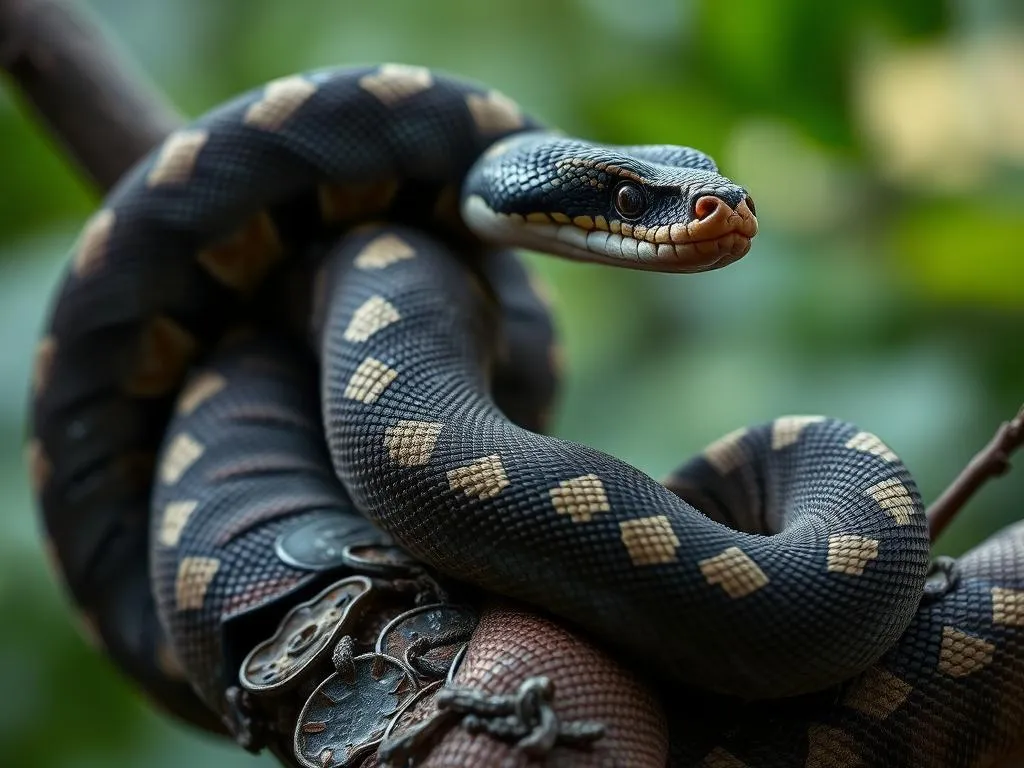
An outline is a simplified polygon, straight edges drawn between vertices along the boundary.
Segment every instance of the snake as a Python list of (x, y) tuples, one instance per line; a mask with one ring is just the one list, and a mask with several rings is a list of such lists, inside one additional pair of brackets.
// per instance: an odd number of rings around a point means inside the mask
[[(74, 602), (85, 631), (155, 704), (201, 729), (236, 735), (248, 727), (236, 704), (239, 665), (273, 626), (353, 568), (353, 551), (321, 568), (295, 559), (288, 538), (324, 524), (383, 552), (393, 545), (448, 583), (497, 596), (542, 621), (565, 627), (647, 725), (611, 731), (630, 765), (988, 765), (1024, 736), (1024, 704), (1017, 695), (1024, 661), (1024, 533), (1012, 526), (957, 561), (932, 562), (922, 498), (907, 467), (879, 437), (843, 420), (814, 415), (787, 416), (732, 431), (660, 482), (603, 452), (544, 433), (558, 378), (551, 311), (512, 248), (626, 269), (699, 274), (745, 258), (759, 225), (751, 196), (697, 149), (673, 145), (616, 146), (583, 141), (547, 128), (494, 88), (416, 66), (386, 64), (289, 75), (243, 94), (175, 132), (125, 176), (84, 226), (54, 300), (35, 362), (28, 463), (53, 561)], [(670, 725), (668, 743), (655, 737), (661, 717)], [(608, 659), (627, 659), (637, 682)], [(501, 625), (500, 606), (480, 626)]]

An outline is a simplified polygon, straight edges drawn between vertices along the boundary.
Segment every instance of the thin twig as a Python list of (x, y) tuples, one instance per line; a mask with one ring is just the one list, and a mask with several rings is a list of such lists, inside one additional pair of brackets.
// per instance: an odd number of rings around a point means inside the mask
[(158, 91), (142, 79), (136, 68), (117, 58), (110, 43), (94, 23), (79, 10), (59, 0), (0, 0), (0, 66), (47, 131), (99, 191), (108, 191), (124, 172), (182, 122), (177, 112)]
[(1024, 404), (1012, 420), (1002, 423), (989, 443), (975, 455), (945, 491), (927, 510), (931, 541), (936, 541), (948, 525), (967, 502), (988, 479), (1004, 474), (1011, 468), (1010, 455), (1024, 444)]

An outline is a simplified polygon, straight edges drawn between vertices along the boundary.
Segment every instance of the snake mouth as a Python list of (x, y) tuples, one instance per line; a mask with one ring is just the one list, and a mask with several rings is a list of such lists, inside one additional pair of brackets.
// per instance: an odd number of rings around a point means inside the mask
[(649, 227), (597, 217), (569, 217), (558, 213), (506, 214), (494, 211), (480, 195), (470, 195), (463, 202), (462, 213), (466, 224), (485, 240), (559, 255), (576, 260), (606, 263), (625, 268), (664, 272), (689, 273), (709, 271), (734, 263), (750, 251), (752, 238), (757, 234), (757, 221), (749, 198), (745, 197), (733, 207), (717, 196), (704, 195), (694, 202), (692, 220), (685, 223)]

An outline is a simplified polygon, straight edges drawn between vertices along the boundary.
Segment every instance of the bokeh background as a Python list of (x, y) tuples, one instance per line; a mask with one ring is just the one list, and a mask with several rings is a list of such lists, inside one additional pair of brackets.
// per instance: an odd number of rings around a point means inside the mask
[[(1024, 11), (1019, 0), (865, 0), (825, 5), (817, 0), (567, 0), (417, 0), (356, 3), (333, 0), (175, 0), (94, 0), (82, 4), (99, 19), (125, 53), (187, 113), (197, 114), (237, 92), (287, 72), (331, 64), (393, 60), (439, 67), (486, 81), (567, 132), (610, 142), (688, 143), (714, 154), (726, 173), (750, 188), (762, 227), (751, 254), (733, 268), (697, 277), (648, 275), (530, 257), (553, 286), (569, 369), (556, 432), (616, 454), (657, 477), (729, 429), (788, 413), (820, 412), (849, 419), (879, 434), (910, 464), (926, 498), (932, 499), (1024, 399)], [(59, 587), (44, 565), (22, 460), (28, 371), (41, 318), (69, 245), (97, 200), (27, 116), (8, 88), (0, 91), (0, 552), (0, 755), (13, 766), (81, 768), (96, 766), (248, 766), (272, 762), (193, 734), (152, 713), (78, 635)], [(962, 551), (1024, 512), (1024, 455), (1017, 471), (981, 493), (939, 544), (946, 554)]]

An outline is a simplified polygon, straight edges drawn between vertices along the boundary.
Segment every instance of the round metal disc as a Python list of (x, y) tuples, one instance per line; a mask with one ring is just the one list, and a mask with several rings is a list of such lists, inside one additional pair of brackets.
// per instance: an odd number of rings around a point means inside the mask
[(347, 564), (345, 549), (353, 545), (388, 544), (388, 537), (368, 521), (358, 516), (333, 512), (300, 523), (279, 535), (275, 543), (275, 552), (282, 561), (294, 567), (307, 570), (320, 571)]
[(380, 743), (392, 721), (416, 690), (415, 684), (397, 660), (375, 654), (367, 654), (354, 658), (351, 677), (347, 679), (336, 673), (327, 678), (313, 693), (304, 705), (297, 722), (294, 740), (295, 755), (306, 768), (346, 768), (357, 764)]
[(298, 681), (303, 670), (325, 655), (337, 640), (352, 629), (362, 616), (364, 607), (373, 588), (369, 580), (359, 575), (339, 581), (308, 601), (297, 605), (286, 614), (272, 637), (256, 646), (246, 657), (241, 666), (239, 676), (241, 687), (255, 693), (265, 693), (283, 689)]

